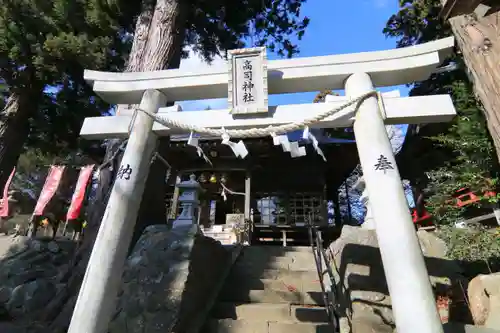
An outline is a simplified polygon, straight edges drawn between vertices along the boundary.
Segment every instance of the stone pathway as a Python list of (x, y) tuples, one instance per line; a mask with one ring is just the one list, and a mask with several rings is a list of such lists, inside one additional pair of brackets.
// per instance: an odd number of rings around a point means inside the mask
[(288, 248), (268, 246), (251, 246), (244, 249), (242, 254), (233, 267), (224, 287), (219, 295), (218, 300), (211, 312), (211, 316), (202, 332), (219, 333), (312, 333), (332, 332), (333, 328), (328, 323), (328, 318), (324, 307), (313, 255), (309, 247), (298, 247)]

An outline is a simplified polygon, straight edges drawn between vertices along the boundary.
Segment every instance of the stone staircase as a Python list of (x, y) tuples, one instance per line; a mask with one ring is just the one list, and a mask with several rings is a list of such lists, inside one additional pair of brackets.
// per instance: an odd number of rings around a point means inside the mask
[(310, 247), (298, 247), (288, 248), (269, 246), (250, 246), (245, 248), (233, 267), (221, 291), (202, 332), (217, 333), (314, 333), (333, 332), (332, 326), (328, 324), (328, 317), (323, 305), (323, 300), (313, 255)]

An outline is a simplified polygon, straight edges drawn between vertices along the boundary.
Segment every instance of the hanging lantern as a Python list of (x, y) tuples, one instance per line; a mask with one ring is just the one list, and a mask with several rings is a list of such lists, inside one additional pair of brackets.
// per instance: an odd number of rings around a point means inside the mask
[(199, 180), (200, 183), (206, 183), (207, 179), (205, 174), (204, 173), (200, 173), (202, 174), (200, 175), (198, 180)]
[(217, 181), (216, 175), (214, 174), (213, 173), (209, 180), (211, 183), (216, 183)]

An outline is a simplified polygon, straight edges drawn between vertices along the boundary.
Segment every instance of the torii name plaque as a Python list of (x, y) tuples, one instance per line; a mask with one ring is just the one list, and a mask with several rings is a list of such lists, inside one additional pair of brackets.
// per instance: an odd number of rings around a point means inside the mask
[(253, 48), (233, 50), (229, 51), (229, 57), (228, 68), (229, 72), (228, 89), (228, 106), (233, 115), (267, 113), (268, 109), (267, 65), (266, 50), (263, 46), (257, 48)]

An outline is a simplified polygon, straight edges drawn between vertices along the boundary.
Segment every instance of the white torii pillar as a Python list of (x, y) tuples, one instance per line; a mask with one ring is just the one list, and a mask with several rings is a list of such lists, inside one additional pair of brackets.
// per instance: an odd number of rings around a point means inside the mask
[[(138, 112), (135, 119), (121, 163), (101, 224), (86, 271), (72, 317), (68, 333), (103, 333), (107, 332), (110, 320), (115, 310), (116, 299), (126, 257), (133, 233), (149, 170), (151, 159), (156, 145), (157, 137), (152, 131), (154, 120), (143, 112)], [(146, 90), (144, 94), (140, 105), (141, 109), (156, 113), (160, 107), (165, 106), (167, 101), (166, 96), (156, 90)]]
[[(408, 207), (401, 180), (392, 149), (378, 105), (376, 98), (372, 97), (362, 102), (355, 117), (354, 130), (360, 160), (372, 210), (375, 221), (376, 232), (393, 309), (397, 331), (404, 333), (442, 333), (443, 330), (423, 256)], [(363, 73), (355, 73), (348, 78), (345, 83), (346, 95), (353, 98), (374, 90), (369, 74)]]

